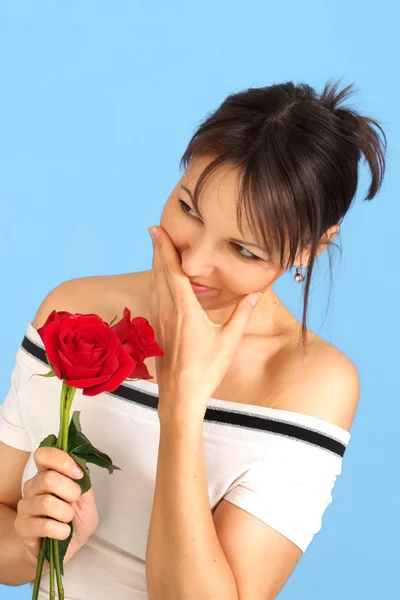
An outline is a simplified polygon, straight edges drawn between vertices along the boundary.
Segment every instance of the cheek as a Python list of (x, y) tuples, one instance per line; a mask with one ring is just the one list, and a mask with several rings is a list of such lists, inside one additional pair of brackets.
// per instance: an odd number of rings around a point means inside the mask
[(231, 293), (239, 295), (245, 295), (255, 291), (263, 291), (269, 287), (279, 278), (282, 273), (281, 269), (263, 264), (262, 266), (251, 265), (249, 266), (243, 265), (243, 268), (238, 267), (233, 270), (227, 271), (224, 286), (231, 291)]
[[(227, 257), (217, 266), (220, 279), (220, 285), (225, 289), (228, 294), (237, 295), (245, 295), (256, 290), (262, 290), (266, 289), (276, 281), (283, 272), (280, 268), (268, 266), (264, 262), (259, 265), (261, 266), (248, 264), (244, 261), (237, 258), (232, 254), (232, 257)], [(160, 225), (168, 234), (176, 250), (183, 247), (194, 232), (190, 232), (190, 223), (182, 211), (176, 209), (176, 198), (173, 192), (165, 205), (160, 218)]]
[(183, 222), (185, 215), (180, 211), (178, 211), (176, 206), (177, 202), (174, 194), (171, 194), (164, 207), (160, 219), (160, 225), (167, 233), (171, 239), (174, 245), (179, 244), (180, 232), (182, 235), (185, 230)]

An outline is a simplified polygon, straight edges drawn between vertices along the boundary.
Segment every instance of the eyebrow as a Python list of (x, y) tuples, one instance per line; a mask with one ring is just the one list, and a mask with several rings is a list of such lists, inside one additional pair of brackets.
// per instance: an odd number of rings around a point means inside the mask
[[(247, 246), (250, 246), (255, 247), (259, 249), (263, 252), (267, 252), (262, 247), (255, 243), (237, 239), (235, 238), (231, 238), (232, 241), (239, 244), (243, 244)], [(193, 204), (193, 196), (191, 190), (185, 186), (186, 185), (181, 184), (181, 188), (187, 192), (191, 199), (191, 200)], [(200, 212), (200, 210), (198, 210), (199, 215), (203, 218)]]

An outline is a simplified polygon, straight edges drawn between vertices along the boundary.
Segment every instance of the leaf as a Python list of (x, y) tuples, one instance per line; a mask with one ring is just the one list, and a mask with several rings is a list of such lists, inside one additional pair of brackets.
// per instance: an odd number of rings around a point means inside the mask
[[(50, 538), (48, 537), (46, 537), (45, 550), (45, 557), (50, 563)], [(45, 517), (48, 518), (50, 517)]]
[(31, 374), (30, 380), (33, 376), (50, 377), (56, 377), (56, 375), (54, 371), (52, 370), (45, 374), (40, 374), (36, 373), (32, 375)]
[(74, 480), (78, 483), (81, 489), (81, 494), (86, 493), (91, 487), (90, 473), (89, 469), (86, 464), (86, 460), (82, 458), (78, 455), (71, 453), (70, 455), (74, 460), (81, 468), (84, 474), (82, 478)]
[(68, 440), (68, 452), (73, 451), (74, 447), (78, 445), (77, 440), (77, 435), (81, 432), (80, 415), (80, 411), (74, 411), (69, 425)]
[(94, 447), (90, 441), (81, 430), (80, 417), (80, 411), (74, 411), (69, 425), (68, 442), (68, 454), (77, 462), (84, 472), (84, 477), (76, 480), (80, 485), (82, 494), (91, 489), (90, 472), (87, 463), (95, 464), (103, 468), (107, 468), (110, 474), (115, 470), (122, 470), (113, 464), (111, 458), (106, 454)]
[(60, 570), (63, 577), (64, 575), (63, 563), (68, 547), (73, 535), (73, 522), (71, 521), (67, 524), (70, 525), (71, 530), (70, 534), (67, 539), (63, 540), (57, 540), (59, 545), (59, 552), (60, 566)]
[(103, 453), (98, 450), (94, 449), (95, 451), (81, 458), (87, 462), (92, 463), (104, 468), (107, 468), (110, 474), (112, 474), (114, 470), (122, 470), (115, 465), (113, 465), (109, 456)]
[(49, 434), (39, 445), (39, 447), (44, 447), (42, 446), (49, 447), (55, 447), (57, 444), (58, 437), (53, 434)]
[[(109, 456), (93, 446), (88, 438), (81, 432), (80, 415), (80, 411), (74, 411), (69, 425), (68, 438), (68, 447), (67, 452), (82, 469), (84, 473), (83, 478), (74, 480), (80, 485), (82, 495), (91, 488), (90, 471), (86, 463), (95, 464), (103, 468), (107, 468), (110, 474), (115, 470), (122, 470), (114, 464)], [(61, 574), (64, 575), (63, 565), (63, 561), (73, 534), (73, 521), (68, 523), (72, 531), (66, 540), (58, 540), (59, 546), (60, 566)], [(40, 444), (40, 446), (55, 447), (57, 444), (57, 436), (53, 434), (49, 434)], [(45, 557), (50, 563), (49, 546), (49, 539), (48, 537), (45, 549)]]
[(116, 315), (113, 320), (109, 323), (110, 328), (111, 327), (113, 323), (114, 323), (117, 318), (117, 315)]
[[(64, 540), (54, 540), (53, 545), (54, 547), (54, 543), (58, 542), (59, 546), (59, 553), (60, 567), (61, 575), (64, 576), (63, 562), (70, 542), (72, 538), (73, 532), (73, 523), (72, 521), (66, 524), (70, 525), (71, 530), (69, 536)], [(50, 564), (50, 544), (49, 542), (50, 538), (46, 538), (45, 557)], [(49, 518), (51, 517), (46, 517)]]

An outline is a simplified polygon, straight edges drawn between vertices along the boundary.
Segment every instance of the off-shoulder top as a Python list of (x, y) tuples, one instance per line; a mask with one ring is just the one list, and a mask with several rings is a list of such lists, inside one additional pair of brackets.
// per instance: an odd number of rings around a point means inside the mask
[[(304, 552), (321, 527), (323, 514), (332, 500), (332, 490), (342, 469), (343, 457), (350, 438), (348, 431), (324, 420), (297, 412), (210, 398), (203, 423), (203, 435), (210, 508), (212, 512), (223, 498), (268, 525), (290, 540)], [(96, 447), (107, 454), (121, 470), (109, 474), (107, 470), (90, 464), (89, 468), (100, 519), (98, 527), (86, 544), (64, 567), (65, 600), (84, 598), (130, 600), (147, 598), (145, 571), (145, 555), (155, 484), (159, 439), (158, 384), (143, 380), (125, 382), (112, 393), (105, 392), (93, 397), (83, 396), (81, 389), (76, 391), (71, 412), (79, 409), (82, 430)], [(0, 408), (0, 440), (11, 446), (31, 453), (23, 474), (21, 486), (37, 472), (33, 454), (43, 439), (50, 433), (58, 434), (61, 381), (56, 378), (30, 377), (35, 373), (47, 373), (49, 369), (42, 340), (32, 324), (28, 323), (25, 335), (17, 352), (8, 392)], [(40, 595), (43, 600), (49, 597), (49, 572), (42, 575)]]

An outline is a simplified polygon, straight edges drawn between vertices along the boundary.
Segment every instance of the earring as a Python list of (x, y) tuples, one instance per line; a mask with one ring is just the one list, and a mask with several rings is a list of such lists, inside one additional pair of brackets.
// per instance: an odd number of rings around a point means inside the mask
[(301, 268), (301, 264), (300, 267), (299, 267), (296, 268), (296, 272), (294, 278), (294, 280), (298, 283), (299, 283), (303, 282), (305, 278), (303, 274), (302, 274), (299, 269), (300, 268)]

